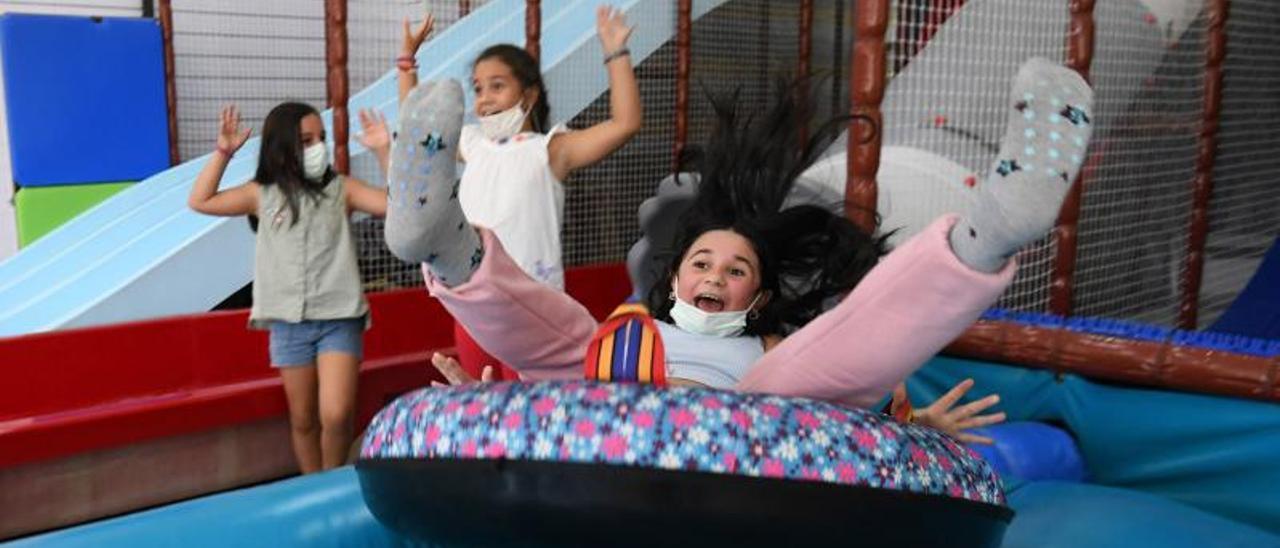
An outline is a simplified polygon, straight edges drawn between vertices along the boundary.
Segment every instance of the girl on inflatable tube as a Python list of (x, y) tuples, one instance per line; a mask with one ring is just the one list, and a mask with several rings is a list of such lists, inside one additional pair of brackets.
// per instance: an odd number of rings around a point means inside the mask
[[(714, 101), (719, 124), (705, 150), (690, 159), (700, 181), (694, 206), (679, 220), (676, 247), (664, 276), (647, 299), (665, 348), (665, 377), (671, 383), (820, 399), (858, 407), (871, 407), (973, 322), (1007, 288), (1017, 267), (1012, 254), (1049, 231), (1084, 157), (1091, 128), (1091, 90), (1079, 74), (1042, 59), (1031, 59), (1018, 71), (1010, 99), (1008, 128), (990, 173), (975, 189), (967, 212), (942, 217), (881, 260), (883, 241), (820, 207), (783, 205), (794, 182), (833, 135), (838, 125), (829, 122), (805, 147), (796, 146), (808, 100), (789, 92), (765, 114), (742, 121), (731, 101)], [(386, 236), (391, 249), (422, 250), (402, 260), (422, 263), (428, 289), (493, 356), (516, 368), (524, 380), (580, 380), (584, 358), (598, 326), (586, 308), (567, 295), (533, 281), (509, 258), (494, 233), (467, 225), (451, 189), (454, 171), (452, 154), (435, 155), (427, 175), (396, 171), (395, 160), (425, 153), (415, 141), (396, 141)], [(430, 134), (455, 147), (461, 122), (462, 92), (456, 81), (433, 83), (424, 106), (438, 115), (426, 119), (403, 115), (399, 135)], [(418, 120), (430, 127), (405, 128), (403, 120)], [(840, 303), (822, 313), (823, 303), (836, 297)]]

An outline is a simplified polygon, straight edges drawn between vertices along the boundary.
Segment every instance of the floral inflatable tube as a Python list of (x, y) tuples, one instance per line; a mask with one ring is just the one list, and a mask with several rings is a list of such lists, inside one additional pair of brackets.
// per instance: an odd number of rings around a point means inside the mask
[(1013, 513), (1005, 506), (999, 479), (986, 463), (950, 437), (926, 428), (901, 424), (876, 413), (811, 400), (703, 389), (580, 381), (553, 383), (494, 383), (419, 390), (402, 396), (378, 413), (366, 432), (357, 468), (366, 502), (382, 523), (416, 540), (451, 545), (793, 545), (812, 544), (997, 546)]

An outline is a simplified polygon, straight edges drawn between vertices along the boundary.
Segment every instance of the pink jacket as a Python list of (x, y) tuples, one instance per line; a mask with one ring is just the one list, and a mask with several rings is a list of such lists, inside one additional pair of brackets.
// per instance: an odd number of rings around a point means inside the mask
[[(844, 300), (765, 354), (738, 384), (737, 390), (822, 399), (863, 407), (872, 406), (968, 327), (996, 300), (1013, 278), (1016, 267), (1013, 261), (995, 275), (975, 271), (960, 262), (949, 247), (948, 234), (957, 218), (950, 216), (940, 218), (883, 259)], [(532, 280), (512, 261), (492, 232), (480, 229), (487, 254), (470, 282), (451, 288), (437, 282), (424, 267), (428, 289), (486, 350), (502, 361), (516, 367), (527, 380), (581, 379), (585, 351), (598, 325), (585, 307), (564, 293)]]

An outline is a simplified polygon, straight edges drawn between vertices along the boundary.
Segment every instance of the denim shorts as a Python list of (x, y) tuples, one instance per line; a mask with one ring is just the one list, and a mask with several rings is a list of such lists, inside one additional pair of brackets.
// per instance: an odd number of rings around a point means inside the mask
[(365, 317), (327, 320), (306, 320), (297, 323), (278, 321), (271, 321), (269, 329), (269, 349), (271, 364), (275, 367), (314, 365), (318, 354), (328, 352), (340, 352), (355, 356), (357, 360), (362, 358), (364, 329), (366, 322)]

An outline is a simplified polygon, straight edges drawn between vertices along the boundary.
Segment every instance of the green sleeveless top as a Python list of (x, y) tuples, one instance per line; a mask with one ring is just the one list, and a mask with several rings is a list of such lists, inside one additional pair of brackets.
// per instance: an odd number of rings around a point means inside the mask
[(261, 185), (258, 211), (259, 223), (256, 237), (254, 285), (250, 325), (263, 330), (273, 320), (289, 322), (366, 317), (368, 306), (361, 287), (354, 240), (348, 218), (343, 179), (340, 175), (334, 178), (318, 197), (298, 196), (299, 217), (294, 223), (284, 194), (277, 185)]

